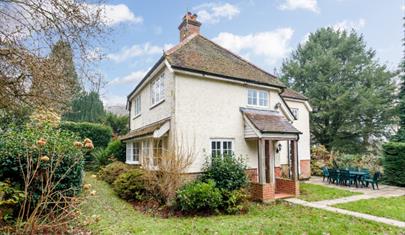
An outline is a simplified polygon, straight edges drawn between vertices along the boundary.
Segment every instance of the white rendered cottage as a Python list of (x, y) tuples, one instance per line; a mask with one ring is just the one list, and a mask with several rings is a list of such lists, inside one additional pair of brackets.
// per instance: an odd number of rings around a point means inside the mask
[(199, 31), (201, 24), (196, 20), (197, 16), (187, 13), (179, 27), (180, 33), (180, 43), (164, 53), (154, 66), (128, 96), (128, 107), (130, 114), (130, 132), (121, 138), (127, 145), (127, 164), (143, 164), (145, 159), (153, 163), (153, 155), (165, 148), (176, 138), (176, 142), (193, 149), (196, 155), (192, 166), (188, 169), (189, 173), (199, 173), (207, 157), (219, 153), (232, 153), (246, 158), (253, 186), (253, 196), (260, 200), (266, 200), (282, 195), (298, 195), (298, 177), (306, 178), (310, 176), (310, 145), (309, 114), (311, 108), (306, 97), (288, 88), (277, 78), (202, 36)]

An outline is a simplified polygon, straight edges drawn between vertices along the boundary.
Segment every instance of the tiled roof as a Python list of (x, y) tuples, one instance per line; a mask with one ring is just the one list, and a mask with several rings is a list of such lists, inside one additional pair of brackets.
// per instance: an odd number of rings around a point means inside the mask
[(308, 100), (308, 98), (300, 93), (292, 89), (288, 88), (286, 88), (281, 94), (282, 97), (289, 98), (305, 100)]
[(293, 133), (297, 134), (302, 133), (294, 127), (286, 118), (277, 111), (263, 110), (250, 109), (246, 108), (241, 108), (241, 111), (257, 129), (263, 133)]
[(165, 53), (167, 59), (172, 68), (205, 73), (212, 75), (216, 75), (231, 79), (265, 85), (269, 85), (284, 88), (285, 86), (279, 79), (245, 60), (226, 49), (220, 46), (206, 38), (198, 34), (191, 35), (179, 44)]
[(140, 137), (148, 135), (153, 134), (153, 132), (161, 127), (165, 122), (169, 120), (169, 118), (166, 118), (161, 120), (150, 124), (140, 128), (133, 130), (128, 133), (124, 135), (119, 137), (120, 140), (128, 140), (133, 138)]

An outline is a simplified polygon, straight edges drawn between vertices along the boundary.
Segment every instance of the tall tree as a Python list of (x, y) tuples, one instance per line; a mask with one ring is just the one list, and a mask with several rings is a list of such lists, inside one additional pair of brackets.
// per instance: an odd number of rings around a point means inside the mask
[[(102, 5), (98, 5), (97, 0), (88, 5), (82, 0), (32, 0), (28, 1), (12, 0), (2, 1), (0, 3), (0, 109), (10, 111), (22, 108), (31, 107), (54, 108), (54, 106), (66, 105), (67, 88), (69, 81), (65, 75), (65, 70), (59, 60), (49, 56), (52, 47), (59, 40), (67, 43), (72, 49), (80, 67), (80, 71), (84, 75), (90, 74), (91, 54), (94, 48), (100, 41), (100, 34), (104, 34), (107, 28), (102, 13)], [(92, 80), (93, 76), (81, 76)]]
[(399, 103), (398, 107), (399, 109), (399, 113), (400, 123), (398, 132), (393, 138), (394, 142), (395, 141), (405, 142), (405, 17), (402, 19), (404, 20), (403, 27), (404, 34), (403, 43), (403, 57), (400, 66), (400, 88), (398, 96)]
[(103, 104), (98, 93), (94, 91), (89, 92), (82, 92), (80, 96), (74, 100), (73, 99), (71, 110), (62, 115), (62, 119), (69, 121), (79, 121), (96, 122), (100, 122), (104, 120), (106, 115)]
[(362, 37), (355, 32), (337, 31), (331, 28), (322, 28), (309, 36), (309, 40), (304, 44), (298, 46), (297, 50), (293, 52), (291, 58), (285, 61), (282, 66), (282, 79), (285, 83), (309, 97), (310, 102), (314, 109), (311, 115), (311, 132), (316, 143), (324, 144), (328, 148), (346, 152), (365, 152), (374, 140), (389, 135), (388, 126), (393, 124), (395, 119), (394, 96), (394, 85), (392, 80), (393, 74), (384, 65), (380, 65), (375, 58), (375, 53), (372, 49), (368, 49)]

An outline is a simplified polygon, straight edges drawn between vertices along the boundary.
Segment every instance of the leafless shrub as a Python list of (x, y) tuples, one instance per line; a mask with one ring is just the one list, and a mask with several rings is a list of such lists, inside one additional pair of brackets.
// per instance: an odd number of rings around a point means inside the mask
[(167, 149), (154, 149), (153, 161), (147, 158), (143, 158), (143, 166), (145, 170), (144, 176), (150, 191), (155, 192), (159, 195), (161, 200), (168, 205), (172, 203), (177, 191), (184, 183), (187, 179), (186, 171), (193, 163), (195, 155), (193, 147), (187, 147), (181, 144), (181, 141), (175, 141), (169, 145)]

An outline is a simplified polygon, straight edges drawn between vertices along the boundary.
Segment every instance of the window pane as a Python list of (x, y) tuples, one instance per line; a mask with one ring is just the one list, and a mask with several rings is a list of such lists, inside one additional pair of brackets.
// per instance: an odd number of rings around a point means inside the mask
[(259, 105), (262, 106), (268, 106), (268, 93), (264, 91), (260, 91), (259, 94)]

